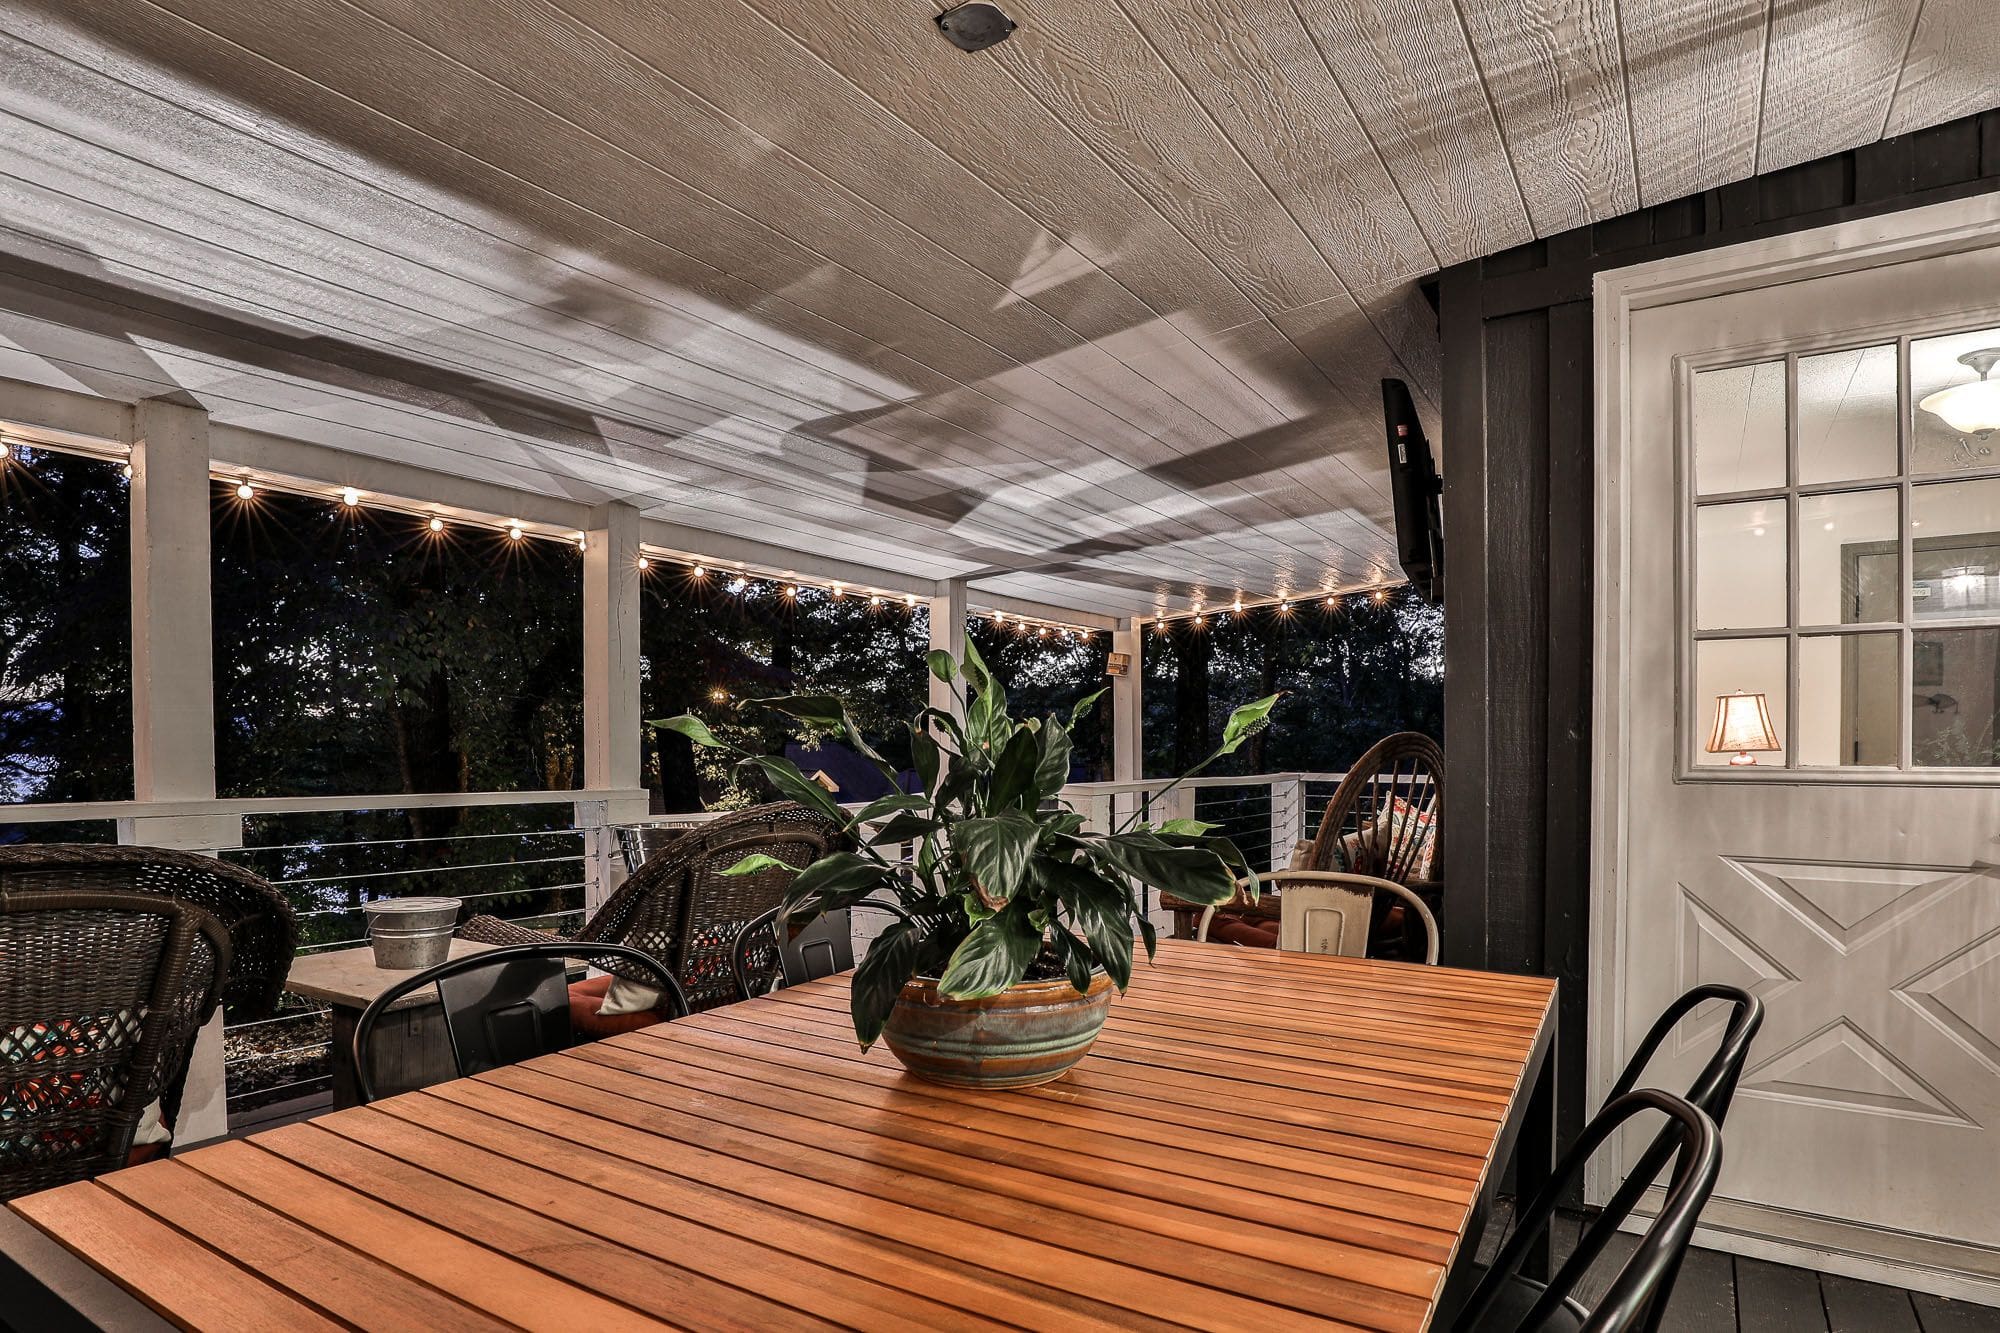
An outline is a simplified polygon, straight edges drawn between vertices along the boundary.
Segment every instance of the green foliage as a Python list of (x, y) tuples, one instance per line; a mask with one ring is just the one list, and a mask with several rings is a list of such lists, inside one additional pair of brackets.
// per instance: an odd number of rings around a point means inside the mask
[[(1248, 869), (1236, 848), (1193, 820), (1167, 828), (1085, 832), (1082, 816), (1061, 806), (1058, 794), (1069, 781), (1072, 732), (1055, 711), (1021, 722), (1009, 712), (1005, 690), (972, 641), (962, 662), (927, 660), (932, 675), (965, 684), (964, 720), (926, 706), (908, 726), (922, 792), (879, 799), (851, 815), (840, 810), (788, 760), (753, 751), (727, 737), (745, 729), (741, 718), (711, 727), (684, 715), (652, 724), (763, 775), (772, 785), (841, 819), (854, 849), (828, 855), (799, 873), (786, 896), (785, 913), (794, 922), (866, 900), (897, 915), (858, 968), (851, 991), (855, 1029), (864, 1046), (875, 1041), (905, 981), (936, 976), (942, 994), (959, 998), (990, 997), (1034, 974), (1067, 978), (1081, 991), (1100, 968), (1122, 989), (1129, 981), (1138, 944), (1153, 953), (1153, 929), (1140, 916), (1134, 882), (1198, 903), (1226, 902)], [(835, 700), (782, 696), (745, 702), (740, 709), (811, 718), (844, 735), (860, 731), (846, 706)], [(1230, 753), (1266, 727), (1275, 699), (1249, 703), (1226, 722), (1224, 742), (1196, 770)], [(907, 841), (915, 846), (908, 860), (891, 859), (884, 846)], [(769, 858), (750, 857), (730, 873), (769, 868)], [(1093, 702), (1085, 698), (1071, 717), (1086, 716)]]

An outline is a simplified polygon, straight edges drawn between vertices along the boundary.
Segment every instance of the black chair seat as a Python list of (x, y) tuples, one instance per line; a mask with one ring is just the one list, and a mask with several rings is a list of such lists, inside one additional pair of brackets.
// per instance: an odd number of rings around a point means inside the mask
[[(1547, 1286), (1518, 1275), (1510, 1275), (1489, 1310), (1488, 1317), (1493, 1327), (1500, 1329), (1521, 1328)], [(1579, 1333), (1589, 1312), (1571, 1299), (1565, 1299), (1561, 1305), (1551, 1311), (1539, 1326), (1535, 1333)]]

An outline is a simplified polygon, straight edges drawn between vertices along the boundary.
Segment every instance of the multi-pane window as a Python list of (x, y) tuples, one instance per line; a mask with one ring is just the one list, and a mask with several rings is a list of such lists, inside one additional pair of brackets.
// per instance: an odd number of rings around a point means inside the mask
[(2000, 463), (1992, 438), (2000, 423), (2000, 380), (1986, 375), (2000, 360), (2000, 327), (1932, 337), (1906, 337), (1853, 348), (1792, 354), (1691, 371), (1686, 478), (1691, 504), (1686, 540), (1691, 566), (1684, 602), (1692, 643), (1685, 733), (1688, 762), (1728, 772), (1735, 748), (1708, 752), (1721, 695), (1762, 694), (1778, 748), (1754, 754), (1760, 768), (1921, 770), (2000, 767)]

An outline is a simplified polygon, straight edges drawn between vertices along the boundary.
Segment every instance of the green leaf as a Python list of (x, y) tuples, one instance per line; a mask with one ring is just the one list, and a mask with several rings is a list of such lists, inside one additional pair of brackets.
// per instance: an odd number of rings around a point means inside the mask
[(987, 905), (996, 907), (1012, 899), (1020, 885), (1042, 828), (1036, 821), (1014, 811), (999, 816), (961, 820), (949, 827), (951, 845)]
[(1192, 818), (1180, 818), (1167, 821), (1156, 830), (1162, 834), (1201, 837), (1219, 825)]
[(862, 1049), (869, 1049), (878, 1038), (904, 984), (915, 974), (921, 943), (921, 932), (907, 921), (895, 921), (876, 938), (852, 976), (850, 986), (850, 1005), (853, 1024)]
[(1040, 948), (1040, 937), (1028, 924), (1025, 913), (1017, 904), (979, 924), (954, 951), (939, 985), (940, 993), (952, 998), (969, 999), (997, 995), (1021, 980)]
[(904, 811), (887, 821), (868, 838), (868, 845), (877, 847), (899, 842), (920, 840), (945, 827), (938, 821)]
[(998, 811), (1023, 803), (1022, 798), (1032, 796), (1036, 780), (1040, 743), (1035, 733), (1023, 728), (1014, 732), (995, 764), (989, 799), (991, 810)]
[(1270, 712), (1282, 696), (1274, 694), (1235, 709), (1227, 721), (1219, 754), (1233, 754), (1247, 739), (1268, 727)]
[(955, 679), (957, 672), (957, 665), (950, 653), (941, 649), (934, 649), (928, 652), (926, 660), (930, 673), (940, 681), (948, 683)]
[(1055, 887), (1073, 925), (1081, 932), (1097, 962), (1102, 965), (1122, 991), (1129, 983), (1133, 960), (1133, 934), (1126, 893), (1087, 867), (1046, 857), (1036, 857), (1036, 878)]
[(759, 698), (746, 701), (744, 706), (766, 708), (791, 716), (819, 730), (838, 731), (844, 730), (847, 722), (845, 707), (842, 699), (829, 695), (788, 695)]
[(1216, 853), (1232, 871), (1239, 882), (1248, 881), (1242, 887), (1250, 901), (1255, 902), (1260, 897), (1261, 883), (1258, 875), (1232, 840), (1226, 837), (1213, 837), (1203, 839), (1203, 845)]
[(800, 871), (785, 894), (786, 911), (790, 914), (811, 904), (819, 911), (833, 910), (851, 903), (880, 887), (894, 875), (889, 868), (851, 852), (841, 851), (828, 854)]
[(825, 815), (838, 823), (845, 824), (847, 816), (826, 790), (808, 778), (789, 760), (781, 757), (757, 755), (746, 758), (743, 762), (758, 766), (775, 788), (793, 800)]
[(924, 792), (929, 793), (936, 785), (940, 767), (940, 751), (938, 745), (926, 729), (911, 724), (910, 729), (912, 761)]
[(1054, 715), (1050, 714), (1041, 729), (1039, 740), (1040, 749), (1034, 777), (1035, 803), (1054, 796), (1068, 783), (1073, 745), (1068, 731), (1058, 725)]
[(734, 748), (715, 736), (702, 720), (690, 714), (684, 714), (671, 718), (653, 721), (649, 725), (671, 731), (686, 737), (699, 747), (720, 749)]
[(1068, 930), (1058, 925), (1052, 934), (1051, 939), (1064, 963), (1065, 969), (1073, 988), (1080, 994), (1087, 993), (1091, 982), (1091, 958), (1083, 943), (1070, 934)]
[(1149, 962), (1157, 955), (1157, 929), (1143, 913), (1137, 913), (1135, 917), (1146, 951)]
[(856, 824), (863, 824), (896, 812), (924, 810), (928, 808), (928, 799), (918, 795), (897, 792), (883, 796), (857, 810), (850, 818)]
[(1085, 844), (1093, 855), (1150, 886), (1196, 904), (1219, 904), (1231, 900), (1236, 890), (1235, 877), (1218, 853), (1203, 847), (1169, 846), (1148, 833), (1127, 833), (1091, 841)]
[(797, 874), (800, 869), (776, 857), (761, 853), (753, 853), (745, 857), (721, 873), (726, 876), (746, 876), (774, 869), (780, 869)]
[(1081, 699), (1073, 706), (1069, 723), (1069, 727), (1072, 731), (1078, 726), (1085, 715), (1087, 715), (1106, 691), (1106, 689), (1100, 689)]

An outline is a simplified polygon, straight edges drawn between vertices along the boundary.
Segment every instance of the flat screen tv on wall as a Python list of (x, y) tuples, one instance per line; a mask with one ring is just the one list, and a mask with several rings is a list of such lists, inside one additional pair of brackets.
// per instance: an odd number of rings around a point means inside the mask
[(1398, 378), (1382, 379), (1388, 451), (1400, 565), (1412, 586), (1427, 602), (1438, 603), (1443, 597), (1443, 534), (1441, 516), (1441, 483), (1430, 446), (1406, 384)]

